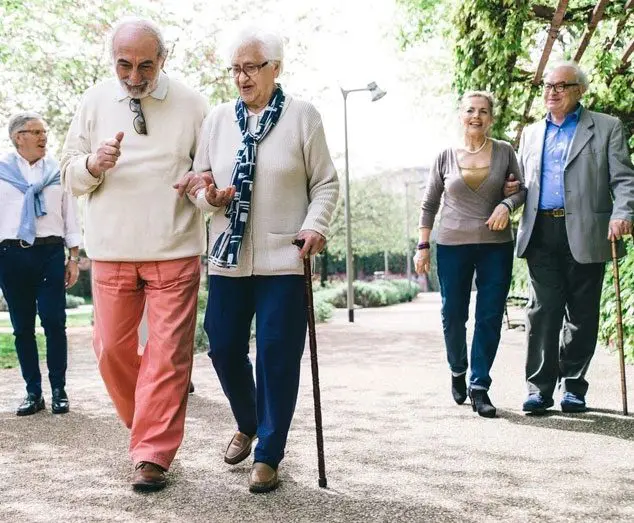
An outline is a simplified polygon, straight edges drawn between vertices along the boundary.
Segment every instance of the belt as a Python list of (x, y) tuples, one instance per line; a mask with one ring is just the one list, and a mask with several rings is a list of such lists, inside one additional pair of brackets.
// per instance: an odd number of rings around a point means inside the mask
[(64, 244), (64, 238), (57, 236), (49, 236), (45, 237), (39, 237), (35, 238), (34, 243), (30, 244), (23, 240), (15, 239), (6, 239), (0, 242), (0, 246), (9, 246), (27, 248), (34, 246), (43, 245), (51, 245)]
[(542, 210), (538, 211), (539, 215), (552, 217), (559, 218), (565, 217), (565, 209), (561, 208), (557, 209)]

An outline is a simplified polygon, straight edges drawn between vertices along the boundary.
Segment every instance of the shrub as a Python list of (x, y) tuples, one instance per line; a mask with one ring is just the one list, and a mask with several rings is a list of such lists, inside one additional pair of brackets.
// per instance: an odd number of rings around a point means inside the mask
[(80, 306), (85, 304), (85, 300), (83, 297), (67, 294), (66, 297), (66, 308), (69, 309), (77, 308)]
[[(420, 287), (417, 283), (401, 279), (403, 280), (378, 280), (371, 282), (353, 281), (354, 299), (355, 304), (364, 307), (376, 307), (385, 306), (412, 300), (420, 291)], [(329, 303), (337, 308), (345, 308), (347, 305), (347, 287), (346, 283), (340, 283), (330, 288), (316, 292), (315, 296)]]
[(1, 292), (0, 293), (0, 311), (5, 312), (9, 311), (8, 310), (8, 306)]
[[(630, 250), (625, 258), (619, 262), (619, 276), (622, 311), (623, 339), (626, 355), (629, 361), (634, 361), (634, 250)], [(616, 348), (617, 340), (617, 318), (613, 271), (612, 263), (607, 263), (601, 304), (599, 339), (604, 344)]]
[(198, 313), (197, 316), (194, 344), (194, 352), (206, 352), (209, 348), (209, 341), (206, 333), (203, 326), (204, 318), (204, 314)]

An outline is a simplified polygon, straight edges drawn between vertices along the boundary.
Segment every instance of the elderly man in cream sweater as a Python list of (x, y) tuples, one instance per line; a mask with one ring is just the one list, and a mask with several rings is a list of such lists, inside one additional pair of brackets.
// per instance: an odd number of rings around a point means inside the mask
[[(320, 115), (311, 104), (291, 97), (275, 82), (282, 69), (283, 52), (281, 38), (264, 31), (249, 29), (238, 35), (232, 47), (230, 71), (240, 94), (239, 100), (214, 107), (205, 121), (194, 164), (195, 172), (211, 171), (214, 178), (197, 175), (209, 185), (203, 191), (193, 175), (182, 181), (181, 190), (197, 195), (196, 201), (201, 208), (213, 214), (209, 234), (210, 288), (204, 325), (210, 341), (209, 353), (236, 420), (237, 431), (229, 443), (224, 460), (229, 464), (236, 464), (249, 457), (254, 439), (258, 439), (248, 485), (252, 492), (267, 492), (278, 487), (277, 469), (282, 458), (298, 394), (300, 363), (305, 342), (307, 320), (302, 258), (322, 250), (338, 194), (338, 178), (328, 150)], [(256, 315), (256, 386), (249, 357), (250, 324)], [(306, 241), (301, 251), (291, 244), (296, 237)]]
[[(179, 198), (171, 186), (191, 169), (199, 131), (209, 107), (201, 96), (162, 72), (167, 52), (160, 30), (149, 20), (125, 19), (112, 32), (112, 54), (117, 77), (97, 85), (86, 92), (69, 130), (62, 157), (62, 178), (74, 195), (86, 195), (85, 245), (88, 256), (93, 260), (92, 276), (95, 319), (93, 342), (100, 372), (120, 418), (131, 431), (130, 454), (136, 467), (132, 483), (136, 490), (158, 490), (165, 486), (165, 475), (183, 438), (188, 389), (192, 365), (200, 255), (204, 252), (205, 238), (203, 215), (189, 200)], [(143, 355), (137, 355), (139, 342), (137, 329), (147, 302), (149, 338)]]

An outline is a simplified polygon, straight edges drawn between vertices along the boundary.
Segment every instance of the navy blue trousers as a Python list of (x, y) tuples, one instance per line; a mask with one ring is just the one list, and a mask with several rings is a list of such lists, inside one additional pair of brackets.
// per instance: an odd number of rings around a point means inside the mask
[(513, 258), (513, 242), (494, 244), (437, 245), (437, 263), (442, 299), (442, 322), (448, 361), (451, 371), (455, 373), (467, 372), (468, 364), (466, 334), (471, 289), (474, 271), (476, 275), (475, 283), (477, 288), (474, 333), (471, 348), (471, 364), (470, 387), (488, 390), (491, 384), (490, 371), (498, 348), (505, 304), (511, 281)]
[[(275, 469), (284, 456), (284, 450), (298, 394), (301, 358), (304, 350), (307, 325), (306, 300), (304, 278), (298, 275), (239, 277), (211, 276), (205, 322), (205, 327), (210, 343), (209, 353), (224, 392), (228, 399), (239, 431), (250, 436), (257, 433), (258, 441), (255, 450), (255, 461), (267, 463)], [(251, 323), (255, 314), (256, 321), (256, 381), (248, 354)]]
[(40, 368), (35, 335), (35, 320), (38, 313), (45, 332), (49, 378), (52, 389), (64, 387), (67, 364), (67, 342), (65, 326), (66, 319), (65, 308), (65, 256), (63, 244), (55, 245), (39, 245), (24, 249), (18, 246), (0, 246), (0, 286), (9, 308), (10, 317), (14, 333), (16, 350), (27, 392), (38, 395), (42, 393)]

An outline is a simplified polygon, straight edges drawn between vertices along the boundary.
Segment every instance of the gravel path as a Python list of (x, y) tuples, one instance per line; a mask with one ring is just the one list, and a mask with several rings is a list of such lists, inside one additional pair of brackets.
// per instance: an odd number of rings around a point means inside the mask
[[(130, 489), (131, 466), (127, 456), (128, 433), (117, 419), (98, 374), (90, 343), (90, 329), (72, 329), (68, 384), (72, 412), (54, 417), (49, 410), (21, 419), (13, 414), (24, 390), (18, 370), (0, 370), (0, 521), (13, 522), (172, 522), (272, 522), (461, 521), (634, 521), (634, 417), (621, 417), (617, 357), (598, 349), (589, 376), (591, 413), (567, 416), (556, 410), (548, 417), (529, 418), (520, 412), (523, 396), (524, 331), (504, 329), (500, 351), (494, 369), (491, 395), (500, 417), (487, 421), (472, 413), (469, 405), (456, 406), (451, 399), (440, 324), (438, 294), (424, 294), (411, 304), (357, 311), (355, 324), (347, 324), (345, 310), (318, 330), (328, 489), (318, 489), (309, 354), (305, 352), (300, 398), (280, 472), (283, 483), (275, 493), (257, 496), (247, 492), (248, 461), (232, 468), (222, 461), (223, 451), (234, 429), (230, 412), (206, 354), (196, 355), (193, 379), (197, 390), (190, 398), (185, 441), (170, 472), (169, 487), (157, 494), (139, 495)], [(634, 370), (629, 368), (630, 389), (634, 391)], [(634, 411), (634, 396), (630, 393), (630, 405)], [(44, 389), (49, 407), (49, 389)]]

